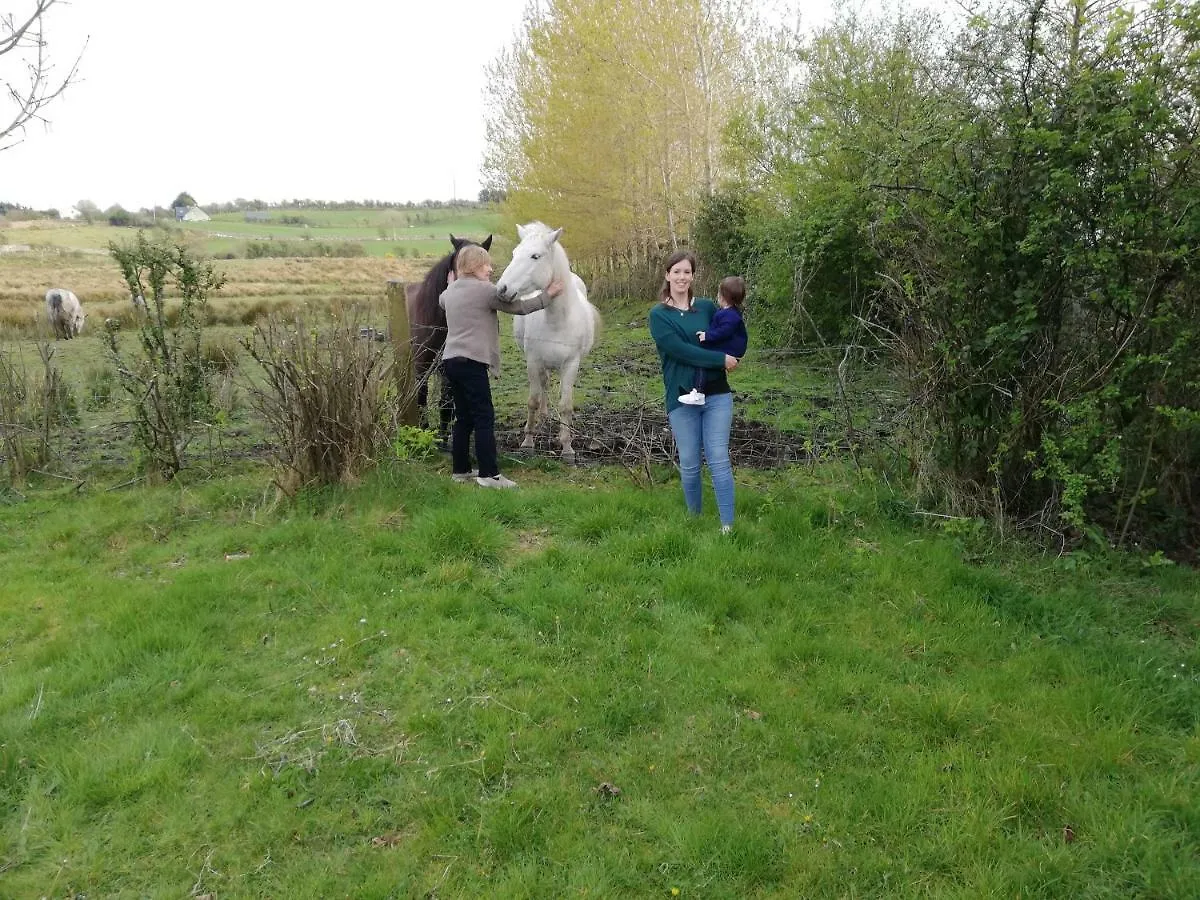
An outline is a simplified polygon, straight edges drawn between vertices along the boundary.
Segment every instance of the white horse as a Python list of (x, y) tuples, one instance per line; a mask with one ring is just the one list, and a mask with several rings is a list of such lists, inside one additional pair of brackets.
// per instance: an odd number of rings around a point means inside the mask
[(48, 318), (57, 338), (70, 339), (80, 334), (83, 329), (85, 318), (81, 303), (72, 291), (54, 288), (47, 291), (45, 298)]
[(529, 388), (528, 413), (522, 448), (533, 448), (533, 429), (548, 410), (548, 382), (551, 369), (559, 373), (561, 391), (558, 409), (560, 424), (558, 439), (564, 461), (575, 462), (571, 431), (574, 386), (582, 359), (591, 351), (601, 326), (600, 314), (587, 299), (587, 289), (582, 279), (571, 271), (567, 256), (559, 241), (563, 229), (552, 230), (540, 221), (517, 227), (520, 242), (497, 285), (501, 299), (521, 296), (544, 289), (553, 281), (562, 282), (563, 290), (556, 298), (548, 299), (544, 309), (525, 316), (514, 316), (514, 338), (526, 357)]

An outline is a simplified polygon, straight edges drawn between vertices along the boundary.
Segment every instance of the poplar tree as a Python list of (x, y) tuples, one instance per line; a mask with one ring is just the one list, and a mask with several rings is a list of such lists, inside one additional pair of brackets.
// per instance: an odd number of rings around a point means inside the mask
[(552, 0), (530, 10), (516, 40), (491, 65), (489, 75), (494, 101), (488, 113), (489, 148), (484, 162), (488, 182), (507, 191), (509, 213), (519, 220), (541, 219), (567, 229), (575, 255), (635, 263), (689, 241), (701, 198), (712, 191), (721, 174), (721, 132), (747, 91), (742, 66), (755, 26), (743, 0), (664, 0), (651, 4), (630, 0)]

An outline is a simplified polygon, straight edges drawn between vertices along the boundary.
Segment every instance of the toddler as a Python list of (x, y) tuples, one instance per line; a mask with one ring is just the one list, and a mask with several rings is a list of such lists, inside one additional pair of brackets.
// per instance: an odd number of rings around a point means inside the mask
[[(729, 276), (722, 280), (717, 295), (718, 310), (713, 316), (707, 330), (697, 332), (697, 336), (704, 348), (718, 351), (742, 359), (747, 349), (748, 337), (741, 311), (745, 296), (745, 282), (740, 276)], [(679, 397), (679, 403), (698, 406), (705, 404), (704, 383), (704, 370), (697, 368), (694, 386), (690, 392)]]

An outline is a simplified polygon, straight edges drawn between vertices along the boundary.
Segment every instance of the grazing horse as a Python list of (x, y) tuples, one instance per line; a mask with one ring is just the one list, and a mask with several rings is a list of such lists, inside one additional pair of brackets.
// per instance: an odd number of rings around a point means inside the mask
[(74, 293), (68, 290), (55, 288), (47, 291), (45, 298), (48, 318), (55, 334), (56, 339), (70, 339), (80, 334), (83, 329), (85, 316), (80, 302)]
[(563, 293), (547, 301), (544, 309), (525, 316), (514, 317), (514, 337), (525, 355), (530, 390), (523, 448), (534, 447), (533, 432), (539, 419), (547, 412), (549, 371), (559, 372), (561, 392), (558, 407), (560, 426), (557, 438), (565, 461), (575, 462), (571, 430), (574, 386), (582, 359), (592, 348), (601, 326), (600, 314), (587, 299), (587, 289), (582, 279), (571, 271), (568, 258), (559, 241), (563, 229), (553, 230), (538, 221), (517, 228), (520, 242), (513, 252), (512, 261), (498, 282), (499, 295), (503, 299), (543, 290), (554, 280), (563, 283)]
[[(409, 321), (415, 381), (418, 387), (417, 401), (423, 425), (427, 421), (428, 383), (445, 345), (447, 330), (445, 311), (439, 305), (440, 294), (445, 291), (459, 251), (465, 246), (476, 243), (467, 239), (457, 238), (450, 234), (453, 251), (434, 264), (420, 284), (405, 285), (405, 301)], [(453, 413), (453, 403), (450, 391), (442, 387), (439, 405), (439, 435), (443, 440), (447, 437)], [(489, 250), (493, 239), (490, 234), (479, 246)]]

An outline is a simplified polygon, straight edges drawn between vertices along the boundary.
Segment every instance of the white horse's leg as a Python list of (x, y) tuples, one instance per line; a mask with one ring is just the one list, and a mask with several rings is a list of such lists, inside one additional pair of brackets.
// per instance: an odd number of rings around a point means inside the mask
[(548, 374), (547, 369), (529, 360), (527, 364), (527, 372), (530, 389), (528, 402), (527, 419), (524, 436), (521, 446), (522, 449), (531, 449), (535, 447), (533, 433), (540, 419), (547, 412)]
[(561, 448), (564, 461), (571, 463), (575, 463), (576, 455), (572, 445), (573, 393), (575, 381), (577, 377), (581, 362), (581, 357), (577, 356), (565, 362), (561, 369), (560, 374), (561, 395), (558, 409), (560, 420), (558, 439)]

